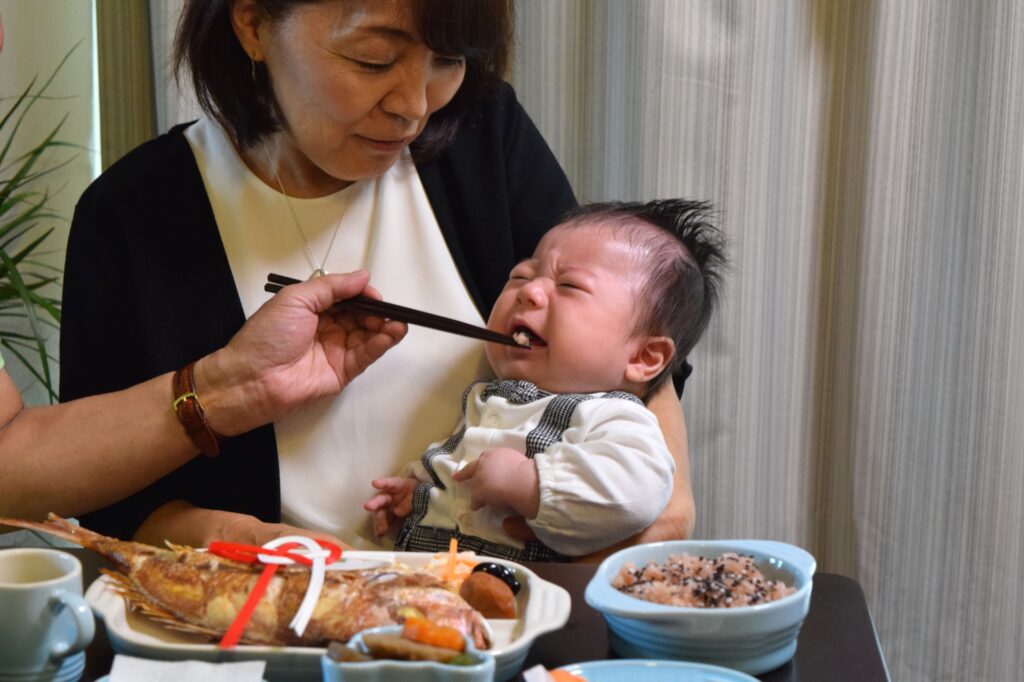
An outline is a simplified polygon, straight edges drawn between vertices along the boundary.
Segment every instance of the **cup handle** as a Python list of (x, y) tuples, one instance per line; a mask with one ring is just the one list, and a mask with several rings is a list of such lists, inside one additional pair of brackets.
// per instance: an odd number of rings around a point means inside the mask
[(52, 647), (50, 655), (52, 660), (57, 661), (69, 655), (85, 649), (93, 639), (95, 627), (92, 611), (82, 596), (65, 590), (57, 590), (51, 595), (50, 604), (54, 609), (67, 608), (74, 620), (76, 627), (76, 636), (74, 642), (58, 642)]

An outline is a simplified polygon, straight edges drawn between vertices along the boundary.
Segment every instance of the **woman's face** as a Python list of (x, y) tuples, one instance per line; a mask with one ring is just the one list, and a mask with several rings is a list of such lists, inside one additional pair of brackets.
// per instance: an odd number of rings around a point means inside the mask
[(314, 196), (334, 191), (352, 182), (379, 176), (394, 164), (404, 149), (422, 132), (431, 114), (451, 101), (463, 81), (466, 65), (461, 55), (435, 55), (417, 36), (414, 17), (403, 0), (332, 0), (300, 5), (277, 22), (261, 19), (251, 0), (237, 0), (234, 10), (235, 26), (244, 48), (267, 68), (284, 129), (271, 144), (276, 164), (291, 193)]

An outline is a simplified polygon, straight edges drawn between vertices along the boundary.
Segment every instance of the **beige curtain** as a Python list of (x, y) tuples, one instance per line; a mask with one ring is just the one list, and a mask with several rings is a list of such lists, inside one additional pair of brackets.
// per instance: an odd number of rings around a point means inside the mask
[[(769, 537), (804, 545), (818, 557), (821, 570), (852, 576), (864, 587), (891, 673), (896, 680), (1013, 680), (1024, 670), (1024, 623), (1017, 588), (1024, 580), (1024, 352), (1024, 240), (1019, 231), (1024, 211), (1024, 2), (999, 0), (519, 0), (519, 54), (513, 84), (585, 200), (682, 196), (714, 200), (733, 246), (725, 303), (693, 358), (696, 369), (684, 399), (690, 432), (699, 537)], [(165, 45), (180, 1), (151, 0), (157, 80), (166, 75)], [(157, 89), (159, 129), (194, 115), (194, 106), (171, 87)]]
[(95, 0), (101, 150), (102, 167), (106, 169), (133, 148), (154, 136), (156, 126), (151, 43), (149, 25), (149, 5), (147, 0)]
[(850, 575), (863, 585), (892, 676), (899, 680), (1013, 680), (1024, 672), (1024, 621), (1019, 593), (1024, 567), (1024, 273), (1024, 4), (1014, 0), (727, 0), (563, 1), (520, 0), (517, 91), (569, 173), (582, 200), (686, 196), (713, 200), (732, 243), (732, 262), (722, 311), (694, 355), (695, 373), (685, 395), (700, 537), (767, 537), (803, 544), (819, 558), (820, 570)]

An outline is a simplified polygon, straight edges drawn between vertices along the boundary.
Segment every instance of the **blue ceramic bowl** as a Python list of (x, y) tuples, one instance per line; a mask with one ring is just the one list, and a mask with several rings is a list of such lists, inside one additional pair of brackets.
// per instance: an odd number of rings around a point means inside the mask
[[(495, 670), (495, 658), (490, 654), (478, 650), (468, 640), (466, 653), (478, 661), (473, 665), (451, 665), (428, 661), (379, 660), (364, 662), (339, 662), (325, 655), (320, 658), (324, 682), (389, 682), (395, 680), (406, 682), (492, 682)], [(362, 638), (364, 634), (375, 633), (401, 634), (402, 625), (389, 625), (369, 629), (359, 633), (349, 640), (348, 645), (367, 654)]]
[[(611, 647), (622, 657), (697, 661), (732, 668), (755, 676), (785, 664), (795, 653), (798, 633), (809, 608), (815, 559), (802, 548), (780, 542), (757, 540), (722, 540), (718, 541), (676, 541), (638, 545), (620, 551), (605, 559), (586, 588), (585, 599), (590, 606), (602, 613), (609, 627)], [(795, 593), (773, 602), (733, 608), (700, 608), (663, 605), (645, 601), (625, 594), (610, 585), (625, 563), (641, 566), (652, 561), (661, 563), (670, 556), (684, 553), (694, 556), (716, 557), (727, 552), (751, 555), (767, 578), (781, 580), (797, 589)]]

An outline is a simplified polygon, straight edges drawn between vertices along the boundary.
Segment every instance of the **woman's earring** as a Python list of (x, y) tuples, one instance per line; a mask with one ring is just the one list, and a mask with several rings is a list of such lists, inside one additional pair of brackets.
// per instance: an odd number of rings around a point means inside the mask
[(250, 56), (251, 68), (251, 76), (254, 83), (256, 83), (256, 62), (254, 58)]

